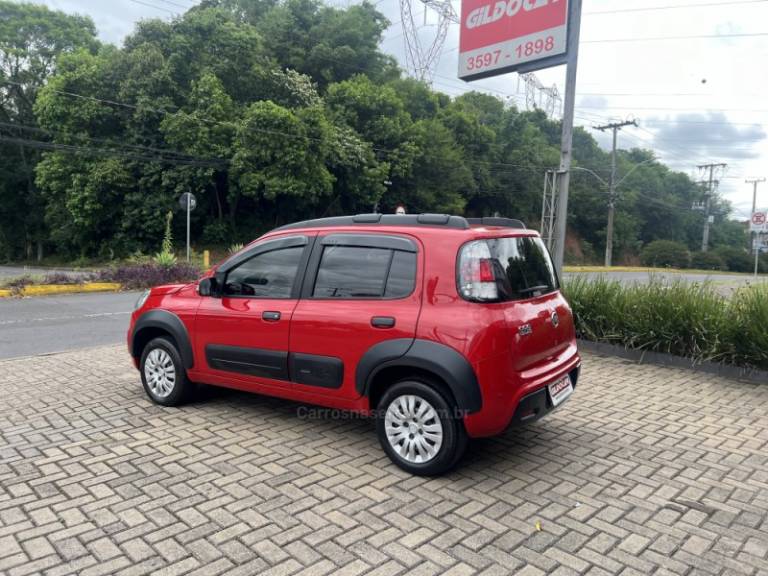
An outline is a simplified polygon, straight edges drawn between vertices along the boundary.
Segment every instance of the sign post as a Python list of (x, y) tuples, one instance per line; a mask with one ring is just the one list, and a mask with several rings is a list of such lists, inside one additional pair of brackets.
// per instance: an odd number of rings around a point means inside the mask
[(462, 0), (458, 77), (470, 81), (515, 71), (519, 73), (528, 73), (548, 67), (567, 64), (560, 165), (557, 175), (557, 213), (554, 225), (553, 260), (558, 273), (562, 272), (565, 242), (571, 162), (576, 83), (582, 0)]
[(753, 234), (753, 244), (755, 256), (755, 260), (754, 275), (757, 276), (759, 271), (759, 258), (761, 245), (760, 238), (761, 234), (768, 234), (768, 209), (764, 209), (760, 210), (756, 210), (752, 213), (750, 223), (750, 230)]
[(197, 204), (195, 196), (191, 192), (186, 192), (180, 197), (179, 202), (182, 209), (186, 210), (186, 259), (188, 263), (190, 260), (190, 217), (191, 211), (195, 209)]

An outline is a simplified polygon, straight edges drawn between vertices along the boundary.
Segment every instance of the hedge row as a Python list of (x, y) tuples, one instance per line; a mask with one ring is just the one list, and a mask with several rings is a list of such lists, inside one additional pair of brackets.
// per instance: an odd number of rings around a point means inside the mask
[[(645, 245), (640, 254), (640, 259), (643, 265), (662, 268), (670, 267), (683, 269), (690, 268), (703, 270), (726, 271), (745, 273), (754, 271), (754, 256), (749, 254), (747, 250), (729, 246), (718, 247), (708, 252), (690, 252), (684, 244), (668, 240), (658, 240)], [(759, 261), (759, 272), (768, 274), (768, 254), (761, 254)]]
[(768, 283), (749, 285), (737, 290), (729, 299), (720, 295), (710, 285), (679, 281), (669, 284), (654, 280), (646, 284), (625, 285), (603, 278), (592, 279), (577, 278), (567, 282), (563, 289), (574, 311), (577, 333), (580, 338), (592, 341), (618, 344), (630, 349), (668, 353), (701, 361), (714, 361), (749, 368), (768, 369)]

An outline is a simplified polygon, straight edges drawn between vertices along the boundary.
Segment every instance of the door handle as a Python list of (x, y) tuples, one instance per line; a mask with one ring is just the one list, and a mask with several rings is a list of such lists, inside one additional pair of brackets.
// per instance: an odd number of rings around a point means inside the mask
[(262, 319), (266, 321), (274, 322), (279, 321), (281, 317), (281, 313), (277, 311), (264, 311), (262, 314)]
[(376, 328), (386, 329), (387, 328), (394, 328), (396, 321), (394, 317), (375, 316), (371, 318), (371, 325)]

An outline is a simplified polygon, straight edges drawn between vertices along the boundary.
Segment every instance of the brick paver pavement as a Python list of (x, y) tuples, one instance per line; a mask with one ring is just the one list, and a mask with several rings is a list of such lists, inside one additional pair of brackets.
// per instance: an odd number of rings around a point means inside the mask
[(371, 422), (352, 419), (309, 418), (297, 404), (233, 392), (219, 392), (179, 410), (150, 405), (122, 347), (107, 347), (0, 363), (0, 573), (15, 576), (27, 574), (245, 574), (519, 574), (523, 575), (622, 574), (768, 574), (768, 389), (681, 370), (632, 365), (618, 359), (586, 356), (584, 377), (575, 396), (554, 416), (499, 438), (473, 442), (461, 468), (444, 478), (413, 478), (393, 467), (380, 451)]

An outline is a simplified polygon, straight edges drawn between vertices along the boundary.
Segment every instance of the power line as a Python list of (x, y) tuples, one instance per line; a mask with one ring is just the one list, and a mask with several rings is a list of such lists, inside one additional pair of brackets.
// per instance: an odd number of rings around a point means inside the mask
[(165, 8), (140, 0), (129, 0), (129, 1), (139, 5), (141, 5), (165, 12), (175, 16), (177, 15), (177, 13)]
[(768, 32), (757, 32), (753, 33), (736, 33), (714, 34), (708, 34), (684, 36), (664, 36), (646, 37), (624, 38), (585, 40), (581, 44), (623, 43), (640, 42), (669, 41), (689, 40), (704, 39), (739, 38), (763, 37), (768, 36)]
[(742, 0), (731, 2), (715, 2), (696, 4), (682, 4), (655, 6), (609, 10), (604, 10), (585, 12), (584, 15), (599, 15), (608, 14), (631, 13), (649, 11), (655, 11), (694, 8), (725, 7), (740, 5), (753, 4), (762, 4), (768, 1), (768, 0)]
[(112, 150), (101, 148), (54, 143), (30, 139), (9, 137), (0, 135), (0, 142), (4, 142), (10, 144), (15, 144), (38, 149), (111, 156), (119, 157), (136, 160), (166, 164), (191, 166), (206, 167), (219, 167), (223, 165), (221, 162), (191, 160), (187, 160), (176, 158), (166, 158), (155, 156), (149, 156), (118, 150)]
[[(145, 146), (120, 142), (116, 142), (112, 140), (78, 134), (73, 136), (79, 139), (83, 139), (89, 142), (94, 142), (104, 144), (115, 147), (138, 151), (147, 151), (173, 155), (185, 159), (207, 161), (216, 161), (220, 159), (212, 158), (203, 158), (192, 155), (188, 153), (170, 149)], [(18, 129), (23, 131), (49, 135), (54, 137), (57, 135), (55, 132), (38, 127), (23, 124), (15, 123), (0, 122), (0, 127), (14, 129)]]
[[(675, 111), (682, 112), (695, 113), (698, 111), (692, 108), (660, 107), (626, 106), (585, 105), (579, 105), (580, 109), (620, 110), (635, 110), (658, 111)], [(734, 112), (757, 113), (768, 113), (768, 109), (727, 108), (704, 108), (701, 112)]]

